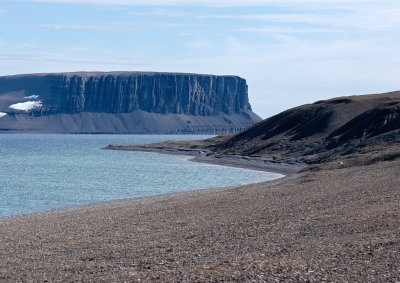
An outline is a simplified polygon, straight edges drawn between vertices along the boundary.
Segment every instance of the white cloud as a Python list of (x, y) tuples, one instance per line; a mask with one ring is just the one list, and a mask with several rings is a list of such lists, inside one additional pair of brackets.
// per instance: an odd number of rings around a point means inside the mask
[(37, 53), (33, 52), (31, 53), (4, 53), (0, 54), (0, 62), (3, 61), (17, 62), (15, 61), (26, 62), (31, 61), (44, 63), (43, 62), (63, 63), (72, 64), (70, 65), (86, 64), (90, 66), (103, 65), (116, 66), (120, 66), (139, 67), (148, 66), (149, 64), (138, 61), (134, 58), (120, 57), (110, 56), (106, 56), (107, 59), (89, 58), (86, 53), (81, 55), (75, 55), (68, 52), (64, 53)]
[[(377, 31), (389, 29), (392, 30), (400, 30), (400, 1), (396, 5), (386, 6), (369, 5), (355, 6), (348, 6), (343, 10), (333, 6), (321, 7), (318, 10), (311, 13), (306, 11), (295, 11), (291, 13), (282, 13), (276, 12), (272, 13), (244, 14), (224, 14), (202, 15), (197, 16), (197, 18), (204, 19), (234, 20), (263, 22), (283, 24), (289, 24), (293, 26), (296, 24), (303, 24), (322, 27), (332, 27), (336, 29), (341, 29), (345, 31), (349, 28), (353, 28), (363, 30)], [(292, 30), (297, 30), (297, 27), (291, 27)]]
[[(71, 0), (18, 0), (25, 2), (43, 3), (64, 4), (83, 4), (117, 6), (153, 6), (157, 8), (147, 12), (128, 12), (130, 15), (141, 16), (183, 17), (188, 16), (187, 12), (180, 10), (165, 8), (167, 6), (173, 7), (198, 6), (206, 6), (235, 7), (239, 6), (248, 7), (254, 6), (273, 7), (279, 7), (284, 9), (266, 13), (232, 14), (227, 14), (191, 15), (199, 19), (211, 19), (264, 22), (268, 23), (287, 24), (292, 25), (291, 30), (299, 32), (318, 32), (328, 28), (341, 29), (346, 32), (348, 28), (371, 31), (394, 30), (400, 30), (400, 1), (394, 0), (376, 1), (378, 0), (283, 0), (279, 1), (265, 0), (192, 0), (190, 1), (184, 0)], [(39, 26), (56, 29), (109, 29), (110, 27), (106, 25), (93, 24), (48, 24)], [(294, 26), (299, 24), (318, 26), (315, 30), (311, 28), (302, 30)], [(289, 32), (288, 28), (282, 32)]]
[(338, 4), (345, 5), (358, 4), (362, 5), (372, 3), (383, 4), (383, 2), (390, 4), (391, 3), (396, 3), (398, 0), (387, 0), (383, 1), (371, 0), (282, 0), (278, 1), (274, 0), (189, 0), (191, 1), (185, 0), (18, 0), (22, 2), (52, 3), (59, 4), (83, 4), (106, 5), (116, 6), (120, 5), (125, 6), (135, 6), (139, 5), (144, 6), (196, 6), (194, 5), (203, 6), (219, 6), (223, 7), (246, 6), (274, 6), (297, 5), (295, 6), (304, 5), (334, 5)]
[[(273, 7), (279, 7), (284, 8), (285, 12), (279, 11), (274, 11), (270, 13), (232, 14), (221, 14), (197, 15), (196, 18), (203, 19), (237, 20), (240, 21), (260, 21), (272, 23), (287, 24), (293, 25), (298, 24), (316, 25), (343, 29), (354, 28), (365, 30), (380, 31), (386, 29), (400, 30), (400, 1), (394, 0), (376, 1), (378, 0), (283, 0), (279, 1), (265, 0), (193, 0), (189, 1), (185, 0), (80, 0), (18, 0), (25, 2), (43, 3), (64, 4), (83, 4), (117, 6), (146, 6), (163, 7), (206, 6), (235, 7), (239, 6), (248, 7), (254, 6)], [(130, 12), (127, 14), (138, 16), (149, 16), (180, 17), (189, 16), (186, 12), (180, 10), (161, 8), (156, 8), (151, 11), (145, 12)], [(55, 29), (106, 29), (107, 25), (59, 24), (48, 24), (40, 26)], [(303, 32), (319, 32), (317, 28), (313, 30), (311, 28)]]
[(128, 6), (175, 6), (179, 5), (190, 6), (196, 5), (229, 6), (234, 6), (241, 5), (239, 6), (250, 5), (263, 5), (265, 1), (259, 0), (251, 0), (247, 1), (233, 0), (229, 1), (223, 0), (215, 0), (217, 1), (206, 0), (202, 1), (198, 0), (193, 0), (189, 1), (185, 0), (116, 0), (112, 1), (108, 0), (19, 0), (22, 2), (52, 3), (61, 4), (85, 4), (104, 5), (119, 6), (117, 5)]
[(240, 28), (236, 30), (241, 32), (256, 33), (275, 34), (296, 33), (336, 33), (341, 31), (341, 30), (329, 28), (317, 28), (289, 27), (270, 26), (266, 27), (260, 27)]
[(41, 25), (36, 25), (36, 27), (43, 28), (58, 30), (67, 29), (87, 30), (105, 30), (110, 28), (105, 25), (103, 25), (97, 24), (99, 25), (93, 24), (89, 24), (91, 25), (85, 24), (39, 24)]
[(187, 16), (187, 14), (181, 11), (174, 10), (168, 9), (162, 9), (158, 8), (160, 9), (155, 9), (151, 11), (147, 12), (129, 12), (128, 15), (139, 16), (153, 16), (172, 17), (182, 17)]
[(156, 29), (162, 29), (166, 28), (170, 29), (179, 28), (194, 28), (205, 27), (201, 24), (179, 23), (172, 23), (158, 22), (146, 23), (140, 22), (118, 21), (112, 21), (114, 22), (86, 24), (76, 23), (72, 24), (66, 23), (59, 23), (39, 24), (34, 27), (38, 28), (58, 30), (96, 30), (100, 31), (127, 30), (133, 30)]

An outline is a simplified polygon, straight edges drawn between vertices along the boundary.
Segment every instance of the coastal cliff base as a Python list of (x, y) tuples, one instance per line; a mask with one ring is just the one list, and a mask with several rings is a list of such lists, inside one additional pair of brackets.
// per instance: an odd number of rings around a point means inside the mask
[(0, 133), (58, 133), (81, 134), (220, 134), (237, 132), (246, 128), (249, 126), (248, 121), (239, 115), (234, 114), (228, 115), (222, 114), (215, 116), (209, 116), (205, 117), (189, 115), (175, 114), (169, 114), (151, 113), (138, 110), (131, 113), (120, 113), (116, 114), (104, 113), (93, 113), (87, 112), (71, 114), (63, 114), (63, 113), (46, 116), (36, 117), (25, 115), (19, 115), (15, 117), (9, 115), (0, 119)]

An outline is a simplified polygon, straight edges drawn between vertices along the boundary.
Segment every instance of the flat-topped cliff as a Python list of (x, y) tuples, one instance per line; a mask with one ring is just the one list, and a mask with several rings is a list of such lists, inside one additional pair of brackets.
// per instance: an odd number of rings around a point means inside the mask
[(37, 74), (0, 77), (0, 131), (25, 131), (87, 133), (207, 133), (236, 132), (250, 126), (261, 119), (252, 112), (249, 102), (246, 80), (236, 76), (222, 76), (175, 73), (127, 72), (82, 72), (80, 73)]

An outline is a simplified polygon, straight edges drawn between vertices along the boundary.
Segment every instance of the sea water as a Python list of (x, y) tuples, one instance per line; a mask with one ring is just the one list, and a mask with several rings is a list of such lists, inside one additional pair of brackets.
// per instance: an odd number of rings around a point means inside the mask
[(278, 178), (282, 176), (278, 174), (222, 166), (197, 163), (189, 161), (189, 157), (142, 152), (102, 150), (102, 148), (110, 144), (128, 144), (161, 142), (167, 140), (186, 140), (206, 138), (208, 136), (178, 135), (73, 135), (19, 134), (2, 134), (0, 138), (0, 217), (45, 211), (58, 208), (129, 198), (148, 196), (200, 189), (239, 185)]

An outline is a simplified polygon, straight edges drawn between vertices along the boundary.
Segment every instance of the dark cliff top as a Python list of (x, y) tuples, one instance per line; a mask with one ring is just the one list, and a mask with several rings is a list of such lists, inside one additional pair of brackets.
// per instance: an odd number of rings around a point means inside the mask
[(44, 73), (20, 74), (10, 75), (4, 76), (0, 76), (0, 78), (13, 78), (34, 77), (57, 76), (80, 76), (84, 77), (99, 76), (136, 76), (145, 75), (149, 76), (166, 75), (171, 75), (192, 76), (200, 76), (229, 77), (233, 78), (244, 79), (242, 77), (234, 75), (225, 75), (203, 74), (194, 73), (172, 72), (162, 72), (140, 71), (111, 71), (107, 72), (97, 71), (81, 71), (83, 72), (77, 71), (79, 72), (66, 72)]

